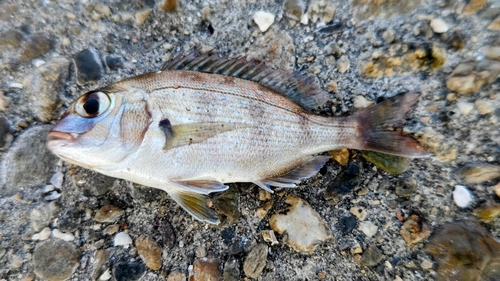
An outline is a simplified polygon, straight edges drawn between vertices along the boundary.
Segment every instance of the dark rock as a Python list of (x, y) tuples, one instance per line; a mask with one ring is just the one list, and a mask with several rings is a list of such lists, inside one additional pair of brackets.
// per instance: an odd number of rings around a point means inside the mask
[(169, 249), (172, 249), (177, 243), (176, 239), (176, 235), (173, 228), (170, 223), (170, 222), (165, 219), (157, 219), (157, 221), (155, 225), (155, 229), (160, 233), (162, 244)]
[(69, 208), (63, 213), (58, 217), (58, 228), (63, 232), (72, 232), (74, 231), (80, 226), (82, 214), (78, 209), (74, 208)]
[(105, 58), (105, 64), (108, 70), (115, 70), (124, 66), (122, 57), (118, 55), (113, 55), (107, 55)]
[(232, 259), (227, 261), (224, 265), (223, 278), (224, 281), (233, 281), (240, 280), (240, 271), (239, 267), (240, 267), (239, 263), (237, 259)]
[(358, 166), (354, 165), (349, 165), (347, 168), (340, 172), (338, 176), (334, 180), (327, 188), (325, 195), (326, 199), (334, 198), (338, 194), (343, 194), (347, 193), (359, 186), (359, 170)]
[(35, 34), (29, 38), (29, 40), (22, 50), (19, 61), (26, 62), (30, 61), (35, 58), (39, 57), (49, 52), (54, 46), (54, 42), (48, 35), (43, 33), (38, 33), (40, 34)]
[(117, 281), (133, 281), (140, 280), (146, 272), (146, 266), (143, 262), (139, 261), (132, 261), (128, 262), (124, 262), (118, 263), (113, 266), (113, 275)]
[(461, 280), (465, 281), (474, 280), (486, 280), (491, 281), (496, 280), (500, 280), (500, 244), (476, 221), (463, 220), (455, 223), (448, 223), (440, 227), (431, 237), (425, 247), (426, 251), (433, 256), (438, 264), (437, 273), (437, 280)]
[(213, 200), (214, 206), (218, 213), (220, 213), (224, 215), (226, 219), (221, 222), (226, 225), (231, 224), (237, 222), (241, 214), (239, 210), (239, 201), (240, 195), (238, 187), (232, 185), (227, 191), (217, 194)]
[(19, 47), (21, 44), (24, 38), (24, 36), (22, 32), (17, 30), (12, 29), (4, 32), (0, 34), (0, 47), (8, 46), (13, 47)]
[(222, 237), (225, 244), (229, 245), (234, 237), (235, 233), (235, 231), (234, 227), (228, 227), (224, 229), (221, 232)]
[(413, 194), (415, 191), (417, 187), (417, 183), (414, 177), (410, 177), (405, 179), (400, 179), (397, 183), (395, 190), (396, 195), (403, 198), (410, 198)]
[(78, 264), (80, 253), (77, 249), (74, 244), (56, 238), (52, 238), (37, 245), (37, 246), (34, 252), (33, 259), (34, 271), (37, 276), (46, 280), (53, 281), (65, 280), (71, 276), (78, 266)]
[(361, 260), (360, 261), (360, 262), (362, 266), (366, 266), (371, 267), (375, 266), (382, 261), (383, 257), (384, 257), (382, 253), (376, 246), (372, 245), (363, 253)]
[(349, 215), (351, 216), (345, 216), (340, 219), (337, 226), (343, 234), (347, 234), (352, 233), (352, 231), (357, 225), (357, 220), (355, 216), (353, 215)]
[(27, 129), (24, 133), (19, 136), (14, 144), (6, 154), (1, 165), (0, 184), (0, 197), (10, 196), (18, 192), (23, 189), (41, 185), (47, 182), (52, 174), (51, 172), (55, 166), (57, 159), (46, 147), (46, 136), (51, 127), (48, 124), (43, 126), (38, 126)]
[(268, 248), (267, 244), (256, 244), (249, 253), (244, 262), (243, 267), (245, 274), (249, 277), (256, 279), (262, 272), (266, 265), (267, 260)]
[(76, 68), (77, 76), (77, 82), (82, 85), (86, 84), (92, 81), (96, 81), (102, 78), (103, 72), (103, 66), (101, 60), (100, 60), (98, 51), (94, 47), (90, 47), (83, 50), (76, 54), (74, 58), (74, 63)]
[(0, 148), (2, 148), (6, 145), (8, 136), (10, 135), (10, 127), (8, 121), (2, 116), (0, 116)]
[(193, 267), (193, 276), (190, 277), (189, 281), (219, 281), (221, 277), (221, 273), (219, 267), (220, 261), (215, 258), (204, 258), (202, 259), (198, 259), (194, 262)]

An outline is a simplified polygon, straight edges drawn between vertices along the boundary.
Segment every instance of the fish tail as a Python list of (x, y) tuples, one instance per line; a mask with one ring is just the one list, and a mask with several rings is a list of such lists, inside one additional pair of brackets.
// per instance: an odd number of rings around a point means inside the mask
[(411, 92), (396, 95), (387, 99), (382, 102), (359, 111), (353, 114), (351, 118), (356, 120), (359, 136), (357, 143), (354, 148), (362, 150), (369, 150), (403, 157), (414, 158), (427, 157), (431, 155), (416, 140), (409, 136), (405, 135), (399, 130), (394, 130), (401, 127), (406, 116), (410, 110), (417, 101), (421, 93)]

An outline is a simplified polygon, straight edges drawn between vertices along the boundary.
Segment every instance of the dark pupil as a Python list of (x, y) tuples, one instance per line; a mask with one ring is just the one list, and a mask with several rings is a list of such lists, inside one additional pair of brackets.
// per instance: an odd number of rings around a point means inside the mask
[(98, 100), (94, 99), (89, 99), (83, 106), (83, 107), (87, 114), (91, 114), (89, 115), (96, 114), (99, 110), (99, 104)]

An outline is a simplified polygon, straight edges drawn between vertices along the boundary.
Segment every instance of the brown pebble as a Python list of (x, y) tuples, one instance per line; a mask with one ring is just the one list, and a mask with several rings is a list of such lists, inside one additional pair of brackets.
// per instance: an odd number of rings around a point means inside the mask
[(466, 6), (464, 8), (464, 13), (467, 14), (471, 14), (482, 9), (487, 2), (487, 0), (470, 0)]
[(408, 246), (415, 244), (427, 238), (431, 233), (428, 225), (422, 218), (415, 214), (413, 214), (406, 220), (401, 229), (400, 233), (403, 238), (406, 242)]
[(162, 0), (164, 1), (159, 1), (159, 6), (162, 11), (171, 12), (171, 11), (175, 11), (177, 7), (178, 3), (178, 1), (176, 0)]
[(170, 273), (167, 278), (167, 281), (186, 281), (186, 275), (180, 271), (178, 270), (177, 270)]
[(140, 256), (143, 260), (148, 268), (153, 270), (157, 270), (161, 268), (162, 264), (162, 256), (161, 249), (155, 241), (144, 235), (141, 235), (137, 240), (135, 244), (138, 252)]
[(326, 84), (326, 90), (329, 92), (337, 92), (338, 86), (336, 82), (334, 81), (332, 81)]
[(215, 258), (204, 258), (202, 259), (198, 259), (194, 262), (193, 269), (193, 275), (189, 277), (189, 281), (219, 281), (221, 277), (221, 273), (219, 267), (220, 261)]
[(483, 222), (488, 223), (495, 221), (500, 215), (500, 205), (496, 204), (491, 204), (493, 205), (488, 205), (482, 206), (474, 210), (474, 214)]
[(258, 244), (252, 248), (245, 260), (243, 266), (244, 271), (247, 276), (253, 278), (257, 278), (262, 272), (266, 265), (268, 250), (268, 246), (265, 244)]
[(497, 196), (500, 197), (500, 182), (494, 186), (493, 189)]
[(98, 222), (102, 223), (107, 222), (115, 222), (124, 212), (123, 210), (115, 206), (111, 205), (106, 205), (102, 207), (96, 212), (94, 219)]
[(342, 148), (342, 149), (330, 151), (328, 151), (328, 154), (333, 157), (333, 159), (341, 165), (343, 166), (347, 166), (349, 159), (349, 150), (345, 148)]
[(458, 174), (462, 176), (466, 184), (476, 184), (495, 179), (500, 177), (500, 166), (495, 165), (486, 163), (470, 163), (458, 171)]

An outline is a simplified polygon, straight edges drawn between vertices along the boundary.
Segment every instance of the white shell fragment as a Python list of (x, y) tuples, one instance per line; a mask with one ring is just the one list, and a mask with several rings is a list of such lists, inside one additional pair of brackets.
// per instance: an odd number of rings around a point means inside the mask
[(51, 233), (51, 231), (49, 227), (45, 227), (43, 230), (38, 233), (34, 234), (31, 239), (34, 240), (45, 240), (49, 238)]
[(50, 201), (52, 201), (58, 199), (61, 195), (60, 193), (56, 191), (52, 191), (49, 195), (45, 196), (45, 200)]
[(462, 208), (463, 208), (467, 207), (472, 200), (472, 195), (470, 191), (464, 186), (460, 185), (456, 185), (454, 190), (453, 193), (453, 198), (455, 202), (456, 205)]
[(70, 241), (74, 241), (75, 238), (73, 234), (68, 233), (64, 233), (62, 232), (58, 229), (54, 229), (53, 231), (52, 229), (52, 236), (69, 242)]
[(58, 171), (51, 177), (50, 182), (52, 185), (59, 189), (63, 188), (62, 187), (63, 179), (63, 173), (59, 171)]
[(378, 229), (378, 228), (376, 225), (369, 221), (364, 221), (359, 224), (359, 230), (363, 232), (367, 237), (371, 237), (375, 235)]
[(132, 244), (132, 240), (130, 236), (126, 233), (124, 232), (120, 232), (116, 234), (114, 240), (114, 246), (123, 246), (124, 248), (128, 248), (129, 245)]
[(432, 29), (435, 33), (444, 33), (448, 31), (449, 29), (449, 28), (446, 22), (443, 20), (439, 18), (438, 18), (431, 20), (430, 25)]
[(255, 13), (253, 17), (254, 22), (257, 24), (261, 32), (264, 32), (268, 30), (270, 26), (274, 23), (275, 16), (273, 14), (263, 11), (259, 11)]

